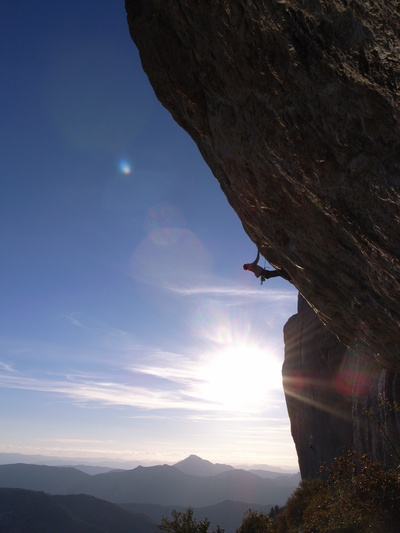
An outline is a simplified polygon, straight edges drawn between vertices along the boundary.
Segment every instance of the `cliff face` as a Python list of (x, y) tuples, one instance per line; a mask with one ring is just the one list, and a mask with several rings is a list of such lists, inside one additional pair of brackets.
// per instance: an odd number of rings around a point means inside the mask
[(333, 458), (349, 450), (356, 450), (361, 453), (367, 452), (371, 457), (391, 465), (399, 465), (398, 444), (400, 440), (400, 417), (391, 409), (396, 402), (400, 405), (400, 375), (381, 368), (374, 360), (366, 358), (356, 350), (346, 347), (326, 328), (303, 298), (299, 296), (298, 313), (289, 319), (284, 329), (285, 347), (285, 359), (283, 367), (283, 380), (292, 434), (296, 446), (302, 478), (312, 478), (318, 475), (320, 466), (325, 462), (330, 463)]
[(357, 342), (386, 366), (399, 367), (400, 333), (400, 265), (399, 108), (400, 6), (398, 0), (375, 2), (360, 0), (271, 0), (267, 2), (243, 0), (126, 0), (130, 34), (140, 50), (143, 66), (160, 100), (195, 141), (249, 235), (269, 262), (289, 272), (296, 286), (326, 324), (346, 344)]
[(377, 2), (366, 0), (234, 0), (125, 0), (131, 36), (139, 48), (143, 66), (158, 97), (181, 126), (192, 136), (250, 237), (270, 263), (287, 271), (295, 285), (323, 322), (349, 351), (332, 356), (336, 361), (354, 352), (358, 363), (398, 372), (400, 368), (400, 207), (399, 143), (400, 0)]

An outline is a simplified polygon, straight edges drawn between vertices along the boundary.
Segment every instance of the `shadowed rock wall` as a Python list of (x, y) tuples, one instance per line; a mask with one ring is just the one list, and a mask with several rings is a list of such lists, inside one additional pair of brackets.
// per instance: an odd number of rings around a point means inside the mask
[(284, 329), (285, 347), (285, 359), (283, 367), (283, 381), (292, 433), (298, 455), (300, 468), (303, 479), (316, 477), (322, 464), (347, 451), (354, 449), (361, 453), (367, 453), (373, 458), (395, 466), (399, 465), (400, 417), (391, 408), (395, 402), (400, 403), (400, 376), (381, 368), (372, 358), (368, 359), (342, 344), (334, 335), (325, 328), (315, 313), (300, 295), (298, 305), (298, 313), (289, 319)]

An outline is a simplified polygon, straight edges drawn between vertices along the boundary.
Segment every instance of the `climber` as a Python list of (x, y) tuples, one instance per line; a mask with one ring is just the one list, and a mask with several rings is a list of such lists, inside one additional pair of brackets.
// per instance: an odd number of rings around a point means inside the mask
[(285, 271), (281, 269), (277, 269), (272, 271), (267, 270), (263, 268), (257, 264), (260, 258), (260, 254), (258, 250), (256, 261), (243, 265), (243, 269), (248, 270), (254, 273), (257, 278), (261, 278), (261, 284), (266, 280), (264, 279), (269, 279), (275, 277), (281, 277), (289, 281), (290, 281), (289, 275)]

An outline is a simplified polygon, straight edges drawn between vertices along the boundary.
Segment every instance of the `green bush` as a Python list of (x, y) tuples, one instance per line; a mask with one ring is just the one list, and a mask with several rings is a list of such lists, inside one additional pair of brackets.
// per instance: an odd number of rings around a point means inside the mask
[(271, 518), (265, 513), (249, 509), (245, 514), (241, 526), (237, 529), (236, 533), (268, 533), (273, 532), (272, 525), (273, 523)]
[(372, 460), (366, 455), (361, 456), (353, 452), (349, 452), (345, 455), (337, 458), (328, 466), (324, 466), (321, 470), (322, 479), (302, 482), (300, 486), (288, 501), (284, 510), (277, 518), (274, 523), (275, 531), (281, 533), (285, 532), (292, 533), (301, 531), (305, 533), (335, 533), (339, 531), (343, 533), (363, 533), (367, 531), (375, 533), (394, 533), (399, 531), (400, 517), (400, 484), (398, 472), (392, 469), (386, 471), (382, 464)]
[[(157, 526), (159, 530), (169, 533), (214, 533), (209, 530), (210, 521), (206, 518), (199, 522), (196, 521), (193, 517), (193, 508), (188, 508), (185, 514), (174, 509), (172, 512), (172, 519), (164, 517), (162, 519), (162, 523)], [(218, 525), (216, 533), (225, 533)]]
[(305, 520), (304, 516), (311, 502), (316, 501), (321, 498), (327, 489), (324, 485), (322, 480), (303, 480), (288, 501), (284, 509), (274, 520), (274, 531), (278, 533), (296, 533), (304, 527)]

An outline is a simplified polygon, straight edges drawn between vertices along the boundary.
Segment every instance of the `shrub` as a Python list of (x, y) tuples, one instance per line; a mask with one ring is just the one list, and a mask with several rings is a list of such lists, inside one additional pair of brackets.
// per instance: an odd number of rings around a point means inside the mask
[(269, 533), (273, 531), (272, 526), (272, 519), (265, 513), (249, 509), (245, 514), (241, 526), (237, 529), (236, 533)]
[(282, 512), (278, 515), (274, 521), (274, 530), (278, 533), (297, 533), (304, 525), (305, 520), (304, 516), (310, 503), (321, 498), (327, 489), (324, 485), (322, 480), (303, 480), (288, 501)]
[[(163, 516), (161, 523), (157, 526), (159, 530), (169, 533), (214, 533), (209, 530), (210, 521), (206, 518), (199, 522), (196, 521), (193, 517), (193, 509), (189, 507), (185, 513), (178, 512), (175, 508), (172, 512), (172, 520)], [(225, 533), (218, 525), (216, 533)]]
[(339, 531), (343, 533), (359, 533), (367, 531), (378, 533), (393, 533), (398, 532), (400, 520), (400, 483), (398, 473), (393, 469), (385, 470), (383, 464), (372, 460), (366, 455), (361, 456), (351, 451), (345, 455), (337, 458), (328, 466), (324, 466), (321, 470), (322, 477), (326, 480), (303, 481), (300, 486), (288, 501), (284, 510), (275, 521), (275, 531), (279, 532), (334, 533)]

